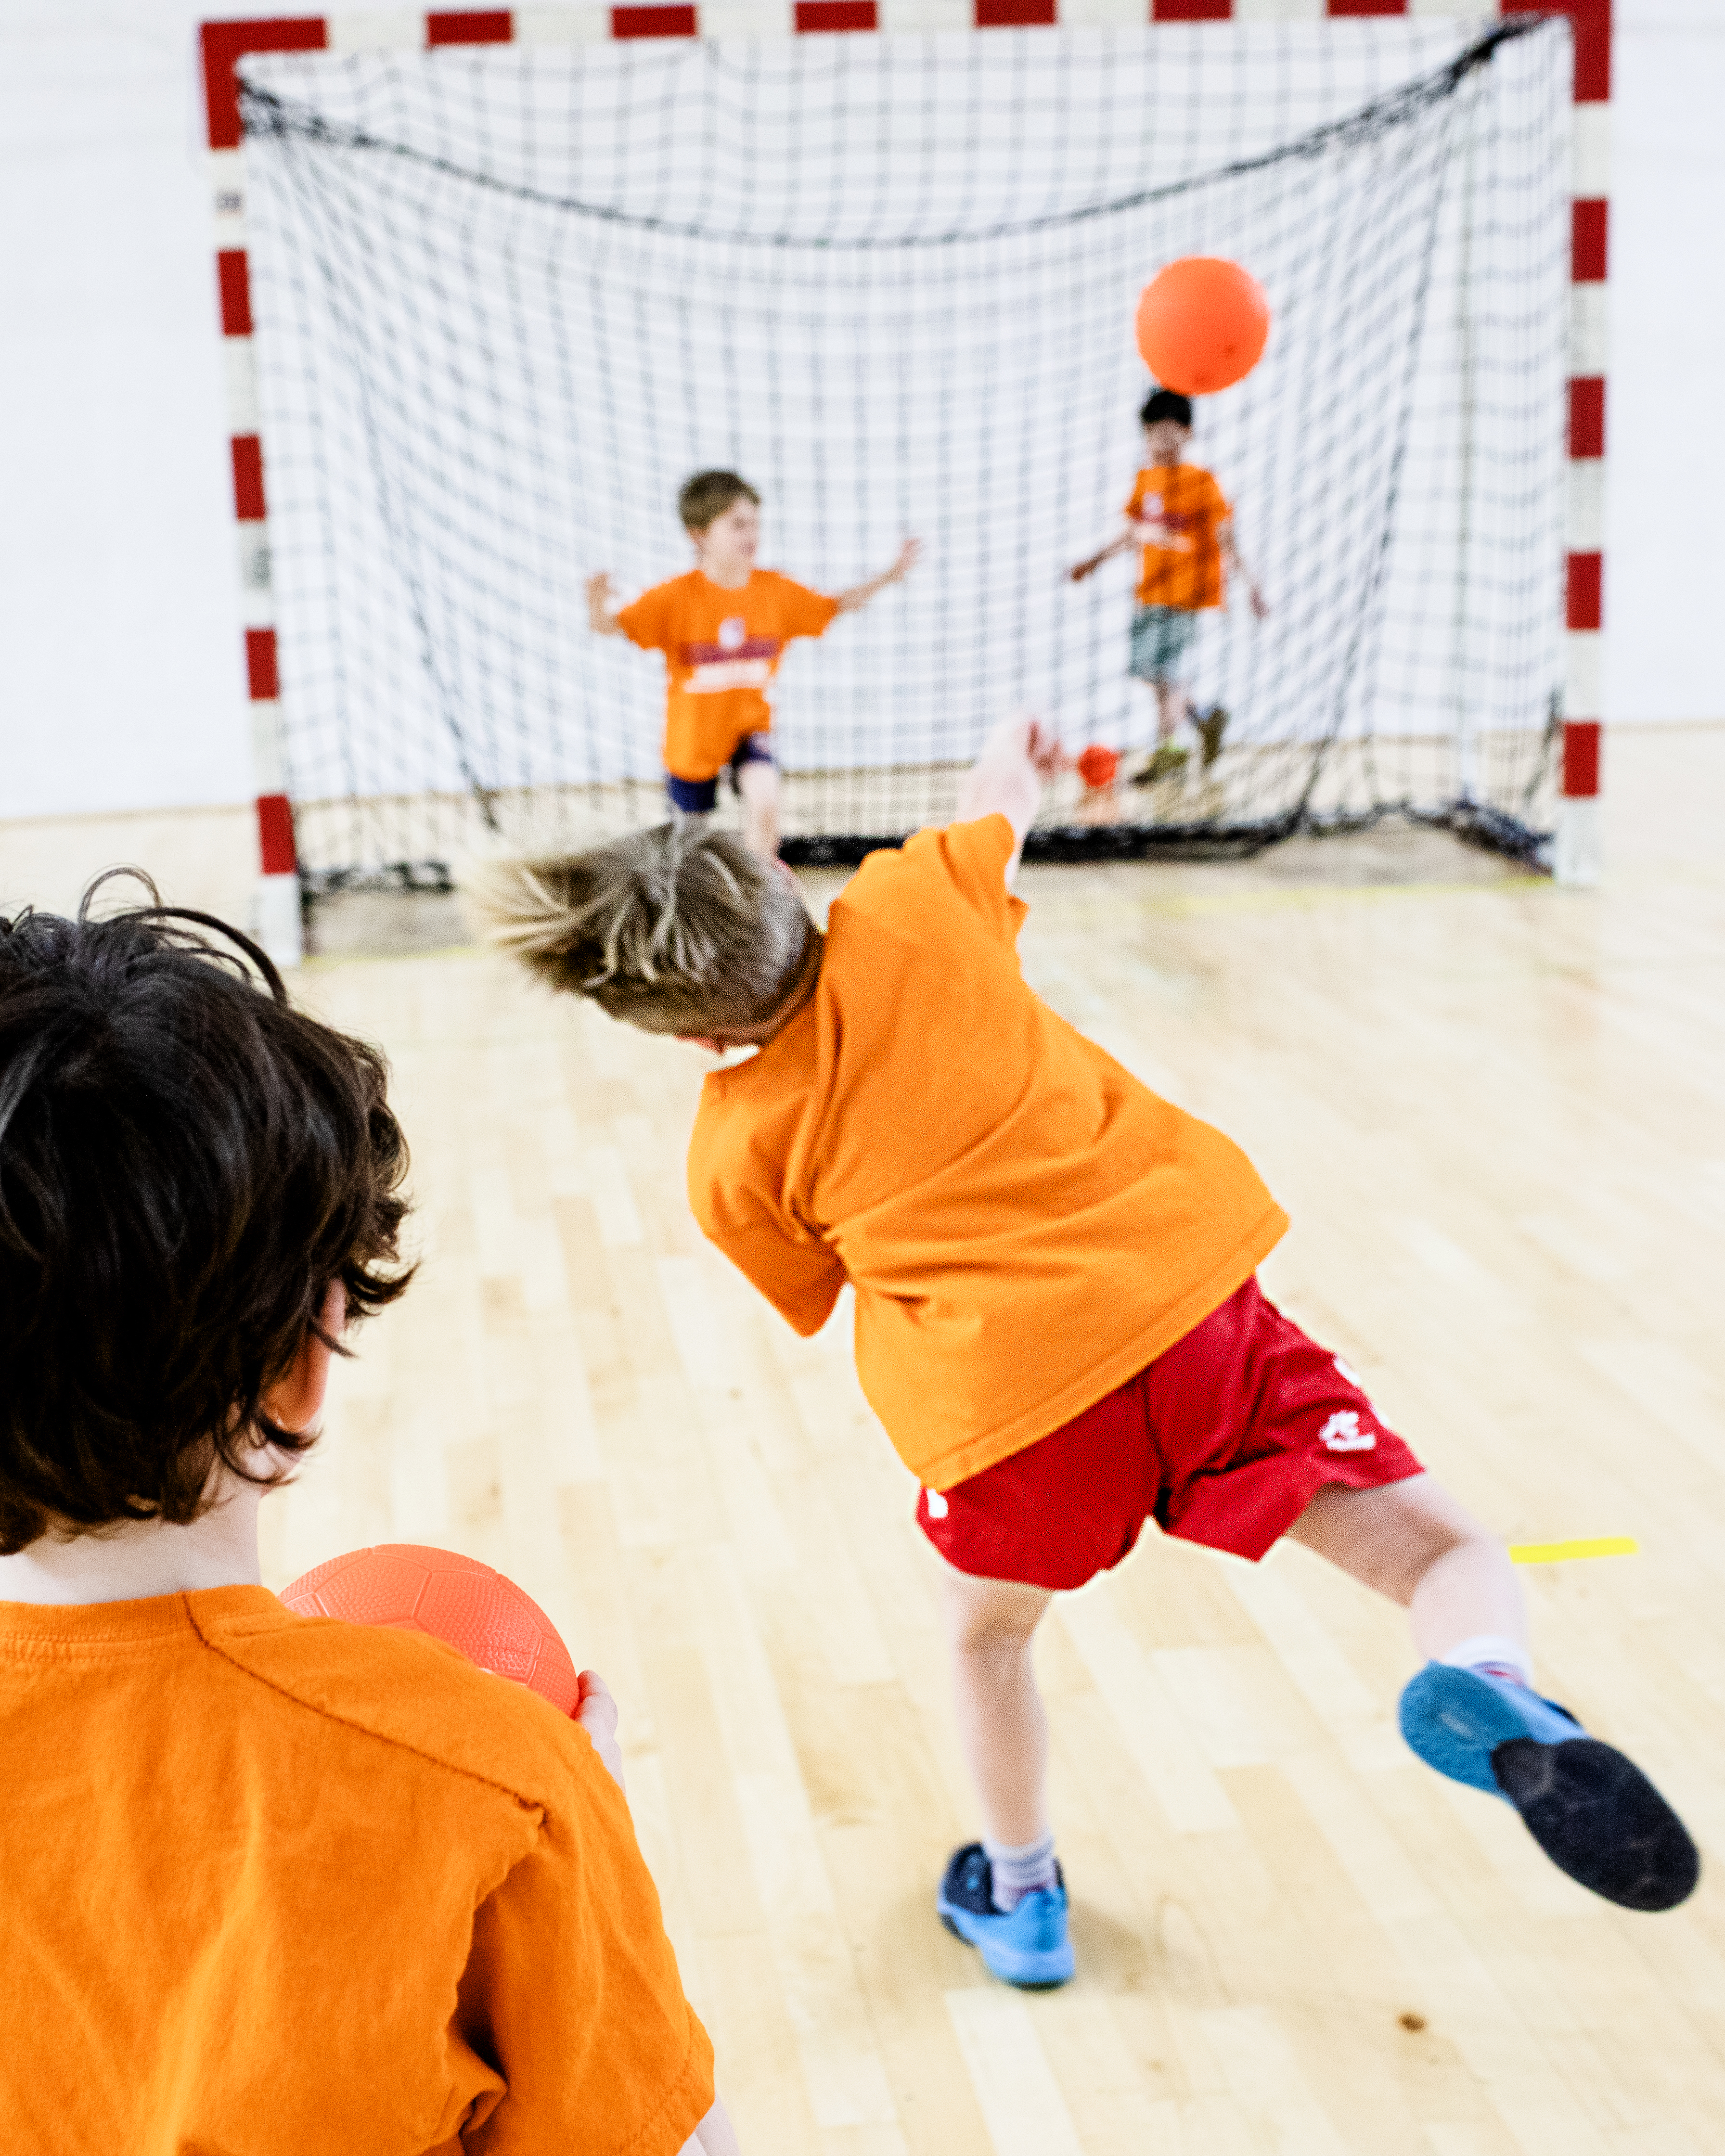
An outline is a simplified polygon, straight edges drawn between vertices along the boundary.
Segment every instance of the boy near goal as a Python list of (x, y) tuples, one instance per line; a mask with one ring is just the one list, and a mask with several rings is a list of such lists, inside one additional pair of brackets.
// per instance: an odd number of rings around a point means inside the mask
[(819, 1330), (847, 1280), (855, 1286), (858, 1375), (892, 1443), (922, 1483), (917, 1521), (940, 1555), (960, 1734), (980, 1799), (983, 1837), (954, 1852), (937, 1893), (938, 1913), (1009, 1983), (1058, 1984), (1072, 1974), (1066, 1901), (1045, 1794), (1046, 1726), (1030, 1646), (1050, 1599), (1122, 1561), (1151, 1517), (1166, 1532), (1254, 1560), (1288, 1534), (1408, 1608), (1423, 1666), (1402, 1695), (1401, 1728), (1416, 1753), (1442, 1773), (1513, 1804), (1548, 1856), (1587, 1887), (1632, 1909), (1670, 1907), (1694, 1886), (1698, 1860), (1686, 1830), (1640, 1770), (1532, 1689), (1523, 1596), (1507, 1553), (1386, 1427), (1353, 1372), (1268, 1302), (1255, 1275), (1288, 1222), (1243, 1153), (1219, 1132), (1159, 1098), (1040, 1002), (1021, 978), (1015, 943), (1026, 909), (1009, 889), (1024, 839), (1061, 751), (1034, 721), (1004, 728), (965, 781), (957, 822), (869, 857), (817, 931), (791, 880), (721, 834), (664, 826), (580, 855), (489, 866), (474, 891), (492, 937), (549, 981), (647, 1030), (756, 1054), (707, 1076), (689, 1152), (689, 1195), (701, 1228), (802, 1334)]
[(772, 711), (767, 693), (788, 643), (796, 637), (819, 637), (839, 614), (860, 610), (881, 589), (906, 577), (920, 552), (917, 541), (907, 541), (890, 569), (836, 595), (824, 595), (754, 563), (760, 535), (760, 495), (746, 480), (732, 472), (704, 470), (681, 488), (677, 507), (696, 554), (696, 567), (618, 609), (605, 572), (588, 580), (590, 626), (597, 634), (623, 634), (641, 649), (664, 653), (668, 672), (665, 752), (669, 798), (680, 815), (706, 816), (716, 807), (721, 777), (726, 774), (741, 802), (747, 844), (762, 858), (776, 858), (778, 843), (780, 783), (770, 737)]
[[(1189, 754), (1178, 733), (1191, 714), (1185, 666), (1204, 613), (1223, 606), (1228, 576), (1241, 577), (1255, 616), (1263, 619), (1268, 606), (1235, 547), (1232, 509), (1211, 472), (1184, 459), (1193, 431), (1191, 399), (1178, 393), (1158, 389), (1147, 400), (1140, 413), (1147, 458), (1125, 506), (1126, 528), (1111, 543), (1069, 572), (1071, 582), (1081, 582), (1112, 556), (1136, 547), (1142, 549), (1130, 647), (1129, 672), (1151, 686), (1156, 700), (1158, 746), (1139, 783), (1154, 783), (1182, 769)], [(1207, 770), (1219, 754), (1228, 715), (1219, 707), (1194, 722), (1201, 742), (1203, 766)]]

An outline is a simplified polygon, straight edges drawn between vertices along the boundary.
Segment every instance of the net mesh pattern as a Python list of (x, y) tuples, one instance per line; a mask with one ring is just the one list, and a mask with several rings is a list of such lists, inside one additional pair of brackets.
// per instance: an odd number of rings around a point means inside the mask
[[(588, 628), (585, 579), (603, 568), (629, 596), (689, 567), (676, 489), (698, 468), (739, 470), (764, 496), (764, 560), (825, 591), (862, 582), (914, 533), (926, 548), (914, 576), (786, 654), (774, 694), (788, 854), (840, 860), (951, 812), (959, 773), (1002, 716), (1034, 710), (1065, 740), (1122, 752), (1119, 783), (1093, 793), (1074, 775), (1052, 789), (1033, 851), (1244, 850), (1287, 833), (1405, 812), (1529, 850), (1548, 824), (1562, 636), (1569, 43), (1565, 24), (1374, 21), (252, 56), (244, 63), (249, 232), (289, 785), (304, 870), (314, 887), (382, 876), (436, 880), (480, 830), (553, 845), (662, 817), (663, 662)], [(1255, 620), (1240, 593), (1202, 616), (1186, 666), (1194, 706), (1227, 712), (1219, 753), (1149, 778), (1155, 699), (1127, 670), (1136, 563), (1124, 556), (1076, 586), (1066, 571), (1115, 534), (1142, 453), (1136, 413), (1149, 384), (1130, 333), (1137, 292), (1162, 263), (1192, 253), (1235, 258), (1260, 278), (1275, 310), (1269, 350), (1244, 383), (1199, 403), (1190, 459), (1216, 474), (1270, 612)]]

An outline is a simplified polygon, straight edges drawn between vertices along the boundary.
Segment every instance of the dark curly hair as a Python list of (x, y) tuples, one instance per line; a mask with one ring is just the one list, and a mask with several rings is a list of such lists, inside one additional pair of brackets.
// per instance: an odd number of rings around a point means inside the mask
[(187, 1524), (202, 1512), (213, 1461), (266, 1483), (243, 1462), (259, 1434), (291, 1455), (314, 1440), (275, 1426), (260, 1404), (318, 1321), (329, 1286), (340, 1279), (356, 1318), (393, 1301), (412, 1276), (397, 1262), (407, 1147), (386, 1100), (386, 1066), (377, 1051), (293, 1009), (275, 967), (250, 940), (214, 916), (155, 903), (92, 918), (97, 880), (74, 920), (28, 911), (0, 926), (0, 1554), (16, 1553), (49, 1530), (76, 1532), (142, 1517)]

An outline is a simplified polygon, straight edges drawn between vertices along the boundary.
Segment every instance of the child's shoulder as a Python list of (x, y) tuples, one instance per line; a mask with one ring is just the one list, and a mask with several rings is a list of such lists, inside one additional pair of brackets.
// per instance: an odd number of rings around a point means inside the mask
[(698, 568), (692, 568), (646, 588), (633, 603), (636, 608), (650, 603), (658, 604), (673, 603), (692, 598), (697, 594), (704, 581)]
[(418, 1633), (295, 1614), (277, 1605), (276, 1609), (204, 1615), (199, 1627), (208, 1646), (275, 1694), (290, 1712), (295, 1707), (349, 1734), (361, 1745), (381, 1743), (393, 1749), (400, 1769), (465, 1777), (515, 1801), (549, 1809), (567, 1809), (574, 1781), (604, 1769), (579, 1727), (525, 1686), (480, 1670), (452, 1648)]
[(1023, 912), (1007, 891), (1004, 875), (1016, 844), (1014, 832), (1006, 816), (999, 814), (924, 829), (912, 835), (897, 850), (884, 849), (866, 856), (857, 874), (833, 904), (829, 918), (866, 921), (873, 930), (903, 931), (922, 952), (932, 952), (942, 920), (968, 921), (974, 914), (994, 927)]

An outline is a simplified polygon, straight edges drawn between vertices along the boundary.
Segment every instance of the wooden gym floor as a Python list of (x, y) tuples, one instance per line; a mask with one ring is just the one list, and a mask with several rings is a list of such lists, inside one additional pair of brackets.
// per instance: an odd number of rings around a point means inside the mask
[(315, 960), (298, 980), (308, 1004), (386, 1048), (413, 1156), (421, 1279), (340, 1372), (325, 1440), (297, 1486), (264, 1507), (269, 1584), (357, 1543), (425, 1539), (473, 1552), (525, 1584), (620, 1696), (632, 1804), (748, 2156), (1707, 2156), (1725, 2143), (1725, 1399), (1718, 1338), (1725, 1179), (1725, 729), (1669, 729), (1611, 740), (1610, 881), (1597, 894), (1561, 891), (1430, 836), (1285, 850), (1254, 865), (1028, 871), (1025, 970), (1048, 998), (1147, 1081), (1241, 1141), (1295, 1219), (1265, 1274), (1271, 1292), (1352, 1363), (1430, 1466), (1513, 1543), (1632, 1535), (1640, 1553), (1527, 1570), (1545, 1686), (1642, 1760), (1691, 1821), (1712, 1869), (1681, 1912), (1637, 1918), (1594, 1900), (1544, 1863), (1508, 1809), (1430, 1774), (1399, 1744), (1393, 1707), (1414, 1661), (1401, 1614), (1293, 1548), (1254, 1568), (1148, 1534), (1120, 1573), (1056, 1607), (1040, 1646), (1080, 1975), (1066, 1991), (1027, 1998), (993, 1984), (932, 1914), (937, 1872), (976, 1819), (951, 1732), (928, 1554), (911, 1522), (911, 1489), (855, 1388), (845, 1306), (819, 1340), (798, 1342), (697, 1235), (683, 1198), (683, 1148), (706, 1060), (547, 997), (475, 949)]

